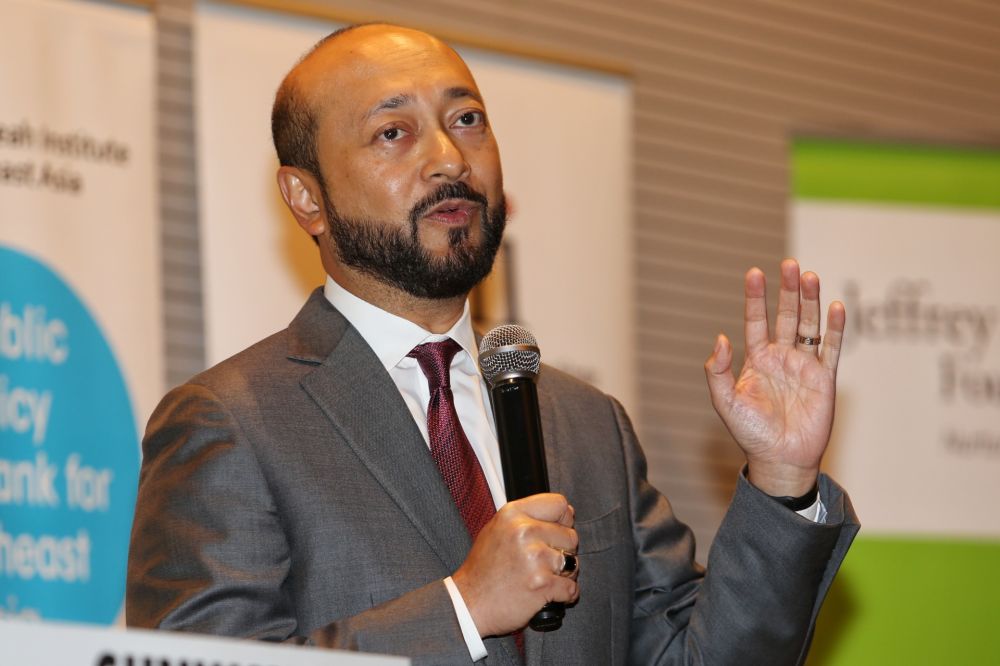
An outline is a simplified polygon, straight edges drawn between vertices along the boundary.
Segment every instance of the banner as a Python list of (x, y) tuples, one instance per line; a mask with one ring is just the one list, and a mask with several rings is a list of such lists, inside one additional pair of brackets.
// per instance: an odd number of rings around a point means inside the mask
[(792, 207), (791, 253), (823, 279), (824, 300), (843, 299), (847, 310), (847, 328), (838, 381), (837, 421), (825, 468), (849, 490), (863, 526), (825, 607), (811, 664), (995, 664), (1000, 657), (1000, 639), (993, 626), (1000, 613), (1000, 522), (996, 509), (1000, 496), (1000, 289), (1000, 151), (846, 141), (798, 140), (794, 147), (795, 201)]
[(152, 20), (149, 12), (81, 1), (7, 0), (0, 8), (0, 617), (71, 620), (107, 624), (119, 617), (122, 605), (127, 552), (139, 462), (139, 433), (163, 389), (157, 227), (154, 191), (153, 56)]

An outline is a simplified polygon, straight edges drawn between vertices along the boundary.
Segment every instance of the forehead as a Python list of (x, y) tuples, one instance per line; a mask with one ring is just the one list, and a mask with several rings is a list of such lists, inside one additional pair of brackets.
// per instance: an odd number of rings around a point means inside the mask
[(320, 117), (331, 113), (346, 121), (350, 118), (362, 119), (369, 110), (387, 97), (403, 95), (447, 98), (449, 89), (467, 88), (478, 93), (475, 82), (463, 60), (447, 45), (426, 33), (388, 26), (364, 26), (347, 32), (321, 47), (302, 63), (296, 73), (296, 84), (304, 91)]

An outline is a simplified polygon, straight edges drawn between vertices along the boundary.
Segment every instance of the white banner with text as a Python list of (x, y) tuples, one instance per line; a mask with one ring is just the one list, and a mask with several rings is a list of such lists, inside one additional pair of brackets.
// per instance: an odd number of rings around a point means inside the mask
[(152, 18), (148, 11), (83, 1), (7, 0), (0, 7), (0, 591), (0, 617), (65, 620), (109, 624), (120, 618), (128, 544), (139, 465), (139, 434), (162, 389), (158, 242), (155, 199)]

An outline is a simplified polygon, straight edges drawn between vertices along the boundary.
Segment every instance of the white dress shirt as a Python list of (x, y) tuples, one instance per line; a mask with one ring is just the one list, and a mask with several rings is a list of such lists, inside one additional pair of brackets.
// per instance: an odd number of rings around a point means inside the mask
[[(349, 292), (328, 276), (324, 290), (325, 296), (355, 328), (373, 350), (397, 387), (426, 442), (430, 446), (427, 425), (427, 409), (430, 397), (428, 382), (416, 360), (406, 355), (417, 345), (451, 338), (461, 346), (451, 363), (451, 385), (458, 417), (483, 471), (497, 510), (506, 503), (499, 449), (489, 399), (488, 389), (478, 369), (478, 349), (472, 328), (468, 300), (459, 319), (445, 334), (433, 334), (410, 321), (387, 312)], [(477, 662), (488, 654), (470, 613), (450, 575), (444, 579), (472, 660)], [(797, 513), (814, 522), (825, 523), (827, 511), (818, 495), (814, 505)]]

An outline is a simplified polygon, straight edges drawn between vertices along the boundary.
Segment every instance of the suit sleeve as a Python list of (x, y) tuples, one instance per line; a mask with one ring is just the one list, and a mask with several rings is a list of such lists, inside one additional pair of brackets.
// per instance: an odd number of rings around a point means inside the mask
[(636, 558), (629, 659), (635, 665), (662, 664), (801, 664), (805, 659), (818, 611), (836, 572), (859, 526), (846, 494), (829, 477), (821, 476), (819, 492), (829, 512), (825, 525), (814, 523), (772, 500), (740, 476), (734, 497), (709, 553), (707, 571), (694, 562), (694, 540), (689, 528), (676, 519), (667, 500), (646, 481), (646, 462), (627, 417), (617, 402), (614, 407), (622, 438)]
[(300, 632), (286, 582), (291, 570), (291, 550), (271, 492), (253, 450), (235, 418), (207, 387), (189, 384), (168, 393), (152, 417), (143, 443), (144, 455), (130, 548), (126, 601), (126, 620), (132, 626), (311, 644), (332, 648), (410, 655), (416, 664), (469, 664), (469, 654), (444, 583), (438, 579), (356, 616), (341, 618), (305, 637)]

